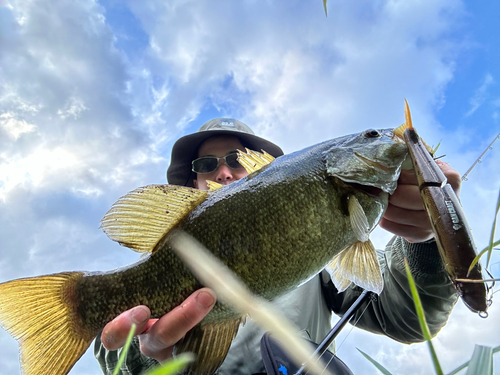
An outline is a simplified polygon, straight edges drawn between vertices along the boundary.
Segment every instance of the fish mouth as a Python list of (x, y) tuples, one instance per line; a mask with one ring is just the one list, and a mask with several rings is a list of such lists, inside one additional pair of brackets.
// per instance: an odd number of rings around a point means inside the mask
[(354, 154), (354, 155), (360, 159), (368, 165), (372, 167), (380, 169), (386, 172), (389, 172), (391, 169), (387, 166), (383, 164), (376, 162), (365, 157), (355, 151)]
[(384, 192), (382, 189), (372, 186), (359, 184), (357, 183), (349, 183), (349, 185), (350, 185), (357, 190), (359, 190), (371, 196), (378, 197)]

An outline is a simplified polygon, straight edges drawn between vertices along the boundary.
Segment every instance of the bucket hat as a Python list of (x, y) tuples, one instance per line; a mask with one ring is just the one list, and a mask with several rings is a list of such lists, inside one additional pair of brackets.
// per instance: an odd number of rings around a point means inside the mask
[(217, 118), (208, 121), (195, 133), (184, 136), (177, 140), (172, 149), (171, 162), (167, 172), (167, 177), (168, 183), (183, 186), (194, 187), (193, 182), (197, 174), (191, 171), (191, 162), (198, 157), (198, 150), (201, 144), (208, 138), (218, 135), (229, 135), (238, 137), (244, 147), (258, 151), (264, 150), (274, 157), (278, 157), (284, 154), (281, 148), (273, 143), (255, 135), (249, 126), (235, 119), (229, 118)]

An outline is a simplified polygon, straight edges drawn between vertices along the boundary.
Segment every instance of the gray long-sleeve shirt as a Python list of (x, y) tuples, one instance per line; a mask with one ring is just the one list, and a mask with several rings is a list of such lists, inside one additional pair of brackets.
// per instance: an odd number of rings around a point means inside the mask
[[(408, 243), (402, 238), (395, 237), (389, 243), (384, 252), (379, 252), (381, 264), (384, 269), (384, 291), (365, 309), (363, 305), (356, 314), (357, 326), (374, 333), (383, 334), (403, 343), (411, 343), (423, 341), (422, 335), (405, 272), (403, 258), (407, 258), (418, 288), (431, 333), (435, 335), (445, 325), (457, 299), (457, 295), (444, 269), (434, 241), (415, 244)], [(339, 294), (325, 271), (321, 274), (294, 290), (276, 299), (273, 303), (311, 340), (317, 342), (321, 341), (331, 328), (331, 312), (343, 315), (363, 290), (354, 286)], [(219, 370), (218, 374), (245, 375), (264, 371), (260, 350), (260, 340), (264, 332), (250, 320), (240, 328), (224, 362)], [(138, 375), (159, 363), (145, 356), (140, 352), (138, 340), (135, 339), (121, 368), (120, 375)], [(116, 366), (120, 351), (109, 351), (104, 348), (98, 335), (95, 344), (95, 354), (105, 375), (110, 375)]]

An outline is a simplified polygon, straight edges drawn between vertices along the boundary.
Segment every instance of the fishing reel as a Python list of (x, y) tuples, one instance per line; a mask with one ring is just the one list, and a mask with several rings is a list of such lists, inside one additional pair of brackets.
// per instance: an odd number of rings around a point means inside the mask
[[(268, 332), (261, 338), (261, 352), (263, 361), (267, 375), (292, 375), (301, 374), (303, 369), (298, 367), (285, 351), (284, 352), (277, 342), (273, 339), (271, 334)], [(354, 375), (347, 365), (329, 350), (325, 350), (320, 358), (321, 364), (330, 374), (343, 375)], [(311, 341), (308, 341), (316, 348), (319, 346)]]

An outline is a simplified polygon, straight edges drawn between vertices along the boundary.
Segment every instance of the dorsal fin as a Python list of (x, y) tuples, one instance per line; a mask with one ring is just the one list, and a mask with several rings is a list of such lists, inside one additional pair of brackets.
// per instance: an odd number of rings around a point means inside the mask
[(151, 252), (158, 241), (194, 208), (204, 201), (207, 196), (208, 192), (174, 185), (151, 185), (135, 189), (119, 199), (105, 215), (101, 221), (101, 227), (110, 239), (137, 252)]
[(206, 182), (208, 187), (208, 191), (210, 192), (215, 191), (223, 187), (224, 185), (221, 184), (214, 181), (208, 180)]
[(246, 148), (246, 153), (245, 153), (238, 149), (238, 160), (240, 164), (244, 167), (249, 174), (258, 170), (274, 161), (276, 159), (271, 155), (266, 152), (267, 151), (262, 150), (262, 153), (255, 151)]
[(393, 130), (394, 137), (403, 142), (404, 142), (404, 132), (408, 127), (406, 123), (403, 123), (403, 124)]

